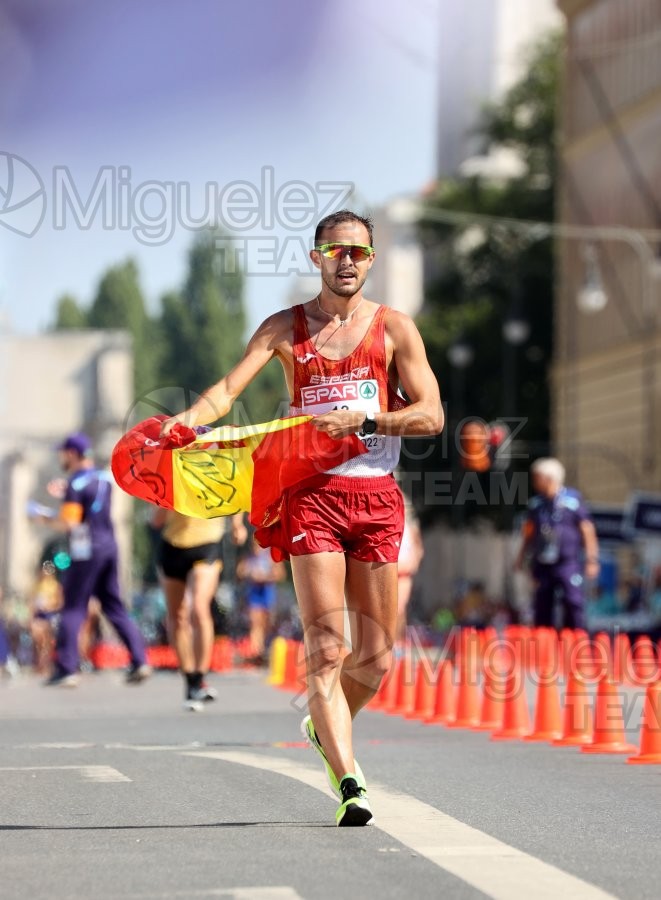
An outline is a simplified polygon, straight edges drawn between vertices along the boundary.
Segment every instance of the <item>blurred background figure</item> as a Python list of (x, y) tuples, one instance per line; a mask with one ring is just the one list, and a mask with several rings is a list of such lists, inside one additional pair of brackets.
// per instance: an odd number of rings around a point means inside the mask
[[(225, 518), (195, 519), (172, 510), (157, 508), (152, 517), (152, 526), (160, 531), (161, 538), (157, 559), (159, 577), (166, 599), (169, 639), (176, 652), (180, 669), (184, 679), (184, 708), (193, 711), (201, 711), (206, 703), (215, 700), (216, 692), (205, 680), (210, 667), (214, 638), (214, 626), (211, 606), (218, 586), (222, 568), (221, 543), (226, 527)], [(245, 543), (247, 532), (241, 513), (231, 518), (232, 538), (236, 544)]]
[(94, 596), (88, 603), (87, 614), (79, 633), (79, 637), (78, 641), (79, 649), (80, 665), (81, 671), (92, 671), (94, 668), (94, 650), (98, 642), (100, 642), (102, 636), (101, 629), (101, 618), (102, 608), (100, 602)]
[(47, 560), (40, 567), (30, 598), (31, 613), (30, 630), (34, 651), (34, 670), (39, 674), (45, 675), (50, 672), (54, 648), (57, 620), (63, 604), (63, 595), (61, 586), (57, 578), (54, 564)]
[(514, 567), (521, 570), (528, 559), (535, 586), (533, 613), (535, 626), (555, 627), (555, 600), (560, 599), (563, 613), (563, 627), (584, 629), (586, 625), (584, 580), (593, 581), (599, 575), (599, 548), (595, 529), (579, 492), (564, 485), (565, 469), (561, 462), (554, 458), (541, 458), (530, 467), (535, 495), (530, 500), (527, 517), (522, 528), (522, 545)]
[(424, 555), (424, 548), (418, 519), (411, 504), (406, 501), (405, 508), (405, 521), (398, 563), (398, 602), (397, 613), (396, 642), (403, 642), (406, 636), (407, 620), (407, 609), (411, 596), (414, 579)]
[(5, 673), (10, 674), (10, 673), (7, 667), (9, 659), (9, 644), (7, 635), (4, 624), (0, 617), (0, 670)]
[(245, 583), (245, 597), (248, 608), (250, 628), (249, 636), (251, 657), (247, 660), (259, 665), (264, 665), (266, 647), (273, 630), (273, 613), (277, 596), (277, 584), (285, 580), (286, 573), (284, 563), (272, 561), (270, 550), (262, 548), (253, 537), (251, 541), (249, 554), (238, 562), (237, 569), (237, 578)]
[(58, 516), (35, 514), (34, 519), (68, 535), (71, 563), (62, 576), (63, 602), (58, 629), (53, 673), (45, 684), (71, 687), (77, 684), (77, 673), (80, 661), (78, 644), (80, 631), (87, 614), (90, 598), (96, 595), (104, 612), (130, 653), (130, 666), (126, 677), (127, 683), (140, 683), (152, 673), (147, 663), (144, 641), (136, 625), (129, 616), (121, 600), (118, 577), (117, 546), (110, 514), (111, 500), (111, 475), (94, 467), (90, 437), (82, 433), (73, 433), (58, 447), (60, 466), (67, 476), (66, 487)]
[(483, 628), (490, 624), (492, 611), (484, 582), (476, 580), (469, 583), (459, 601), (455, 612), (457, 623), (462, 626)]

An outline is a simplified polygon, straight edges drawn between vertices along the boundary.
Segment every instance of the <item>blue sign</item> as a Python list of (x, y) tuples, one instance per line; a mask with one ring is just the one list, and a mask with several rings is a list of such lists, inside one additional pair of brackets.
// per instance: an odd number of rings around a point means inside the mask
[(632, 494), (631, 503), (626, 518), (625, 529), (641, 537), (656, 537), (661, 538), (661, 495), (645, 494)]
[(620, 543), (630, 541), (631, 537), (627, 527), (625, 510), (620, 507), (594, 505), (589, 507), (590, 518), (594, 524), (599, 541), (603, 543)]

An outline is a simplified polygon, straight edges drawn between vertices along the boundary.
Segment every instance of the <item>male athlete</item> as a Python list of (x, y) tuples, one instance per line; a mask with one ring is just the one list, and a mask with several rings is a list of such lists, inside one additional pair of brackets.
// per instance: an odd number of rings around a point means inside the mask
[[(313, 300), (267, 317), (250, 340), (243, 359), (188, 410), (163, 422), (164, 435), (178, 422), (193, 426), (211, 423), (228, 413), (234, 401), (269, 360), (277, 356), (284, 369), (293, 413), (313, 414), (316, 428), (337, 439), (357, 433), (368, 451), (289, 490), (283, 501), (282, 524), (305, 634), (309, 715), (302, 725), (324, 762), (331, 785), (341, 800), (336, 819), (338, 826), (360, 826), (373, 823), (364, 778), (352, 752), (352, 720), (374, 694), (390, 665), (397, 618), (397, 562), (404, 521), (402, 497), (392, 474), (399, 457), (401, 436), (438, 435), (444, 423), (438, 385), (429, 365), (420, 335), (410, 317), (364, 298), (361, 290), (375, 258), (371, 221), (345, 209), (324, 218), (317, 226), (311, 260), (321, 275), (321, 290)], [(352, 624), (352, 652), (343, 654), (344, 596)], [(410, 402), (397, 393), (401, 384)], [(337, 387), (329, 401), (328, 384)]]

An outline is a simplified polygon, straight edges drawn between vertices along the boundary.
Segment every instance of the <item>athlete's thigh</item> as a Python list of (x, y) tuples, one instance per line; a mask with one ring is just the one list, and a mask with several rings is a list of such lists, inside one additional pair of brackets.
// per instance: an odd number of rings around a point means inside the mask
[(186, 586), (184, 581), (166, 576), (161, 573), (160, 578), (161, 585), (165, 598), (168, 615), (171, 618), (176, 618), (184, 600), (184, 595)]
[(366, 562), (347, 557), (346, 595), (352, 632), (352, 648), (355, 659), (367, 660), (391, 648), (395, 637), (397, 614), (397, 562)]
[(200, 562), (193, 565), (188, 576), (187, 582), (191, 595), (193, 605), (199, 613), (209, 612), (211, 601), (218, 586), (221, 567), (219, 561), (212, 562)]
[(345, 554), (337, 552), (322, 552), (295, 556), (290, 559), (295, 589), (309, 652), (313, 652), (315, 648), (330, 644), (338, 646), (343, 645), (344, 623), (344, 592), (346, 572)]

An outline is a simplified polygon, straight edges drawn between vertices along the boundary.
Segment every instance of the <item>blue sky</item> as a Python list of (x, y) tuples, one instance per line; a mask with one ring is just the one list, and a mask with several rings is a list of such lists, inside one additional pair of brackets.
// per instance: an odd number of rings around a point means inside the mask
[[(320, 2), (257, 0), (243, 4), (206, 0), (183, 5), (179, 0), (58, 0), (5, 0), (0, 18), (0, 134), (0, 150), (19, 155), (37, 170), (46, 185), (48, 210), (43, 224), (31, 239), (0, 228), (0, 300), (17, 332), (35, 332), (50, 323), (56, 298), (67, 291), (88, 303), (104, 269), (130, 255), (137, 259), (149, 305), (155, 309), (160, 294), (182, 283), (192, 232), (177, 224), (170, 239), (159, 246), (145, 246), (128, 228), (103, 227), (99, 215), (84, 230), (68, 221), (63, 229), (53, 229), (53, 168), (64, 167), (83, 198), (89, 196), (99, 171), (121, 170), (129, 194), (144, 182), (186, 183), (194, 211), (203, 208), (207, 181), (222, 189), (238, 179), (259, 186), (264, 167), (272, 167), (275, 190), (290, 181), (314, 187), (318, 182), (355, 183), (355, 205), (373, 207), (399, 193), (420, 190), (434, 177), (438, 25), (435, 0), (416, 0), (390, 4), (387, 16), (378, 0)], [(247, 280), (247, 302), (252, 326), (283, 302), (288, 286), (284, 277), (251, 275)], [(249, 237), (283, 239), (300, 234), (284, 223), (269, 230), (261, 213)]]

